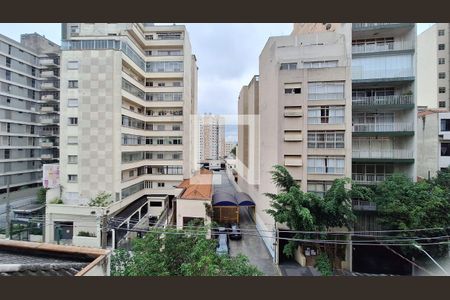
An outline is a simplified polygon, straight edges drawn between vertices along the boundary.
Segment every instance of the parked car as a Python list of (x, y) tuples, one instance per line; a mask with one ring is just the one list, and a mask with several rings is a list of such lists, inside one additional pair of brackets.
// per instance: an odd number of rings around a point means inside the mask
[(219, 255), (228, 255), (229, 253), (228, 241), (228, 237), (226, 233), (220, 233), (219, 236), (218, 241), (218, 245), (216, 249), (216, 253)]
[(220, 237), (218, 236), (223, 233), (223, 234), (227, 234), (228, 232), (228, 228), (224, 227), (216, 227), (218, 228), (213, 228), (212, 231), (212, 237), (216, 238)]
[(230, 233), (229, 233), (231, 241), (232, 240), (240, 240), (242, 238), (241, 231), (238, 225), (236, 224), (232, 224), (230, 229)]

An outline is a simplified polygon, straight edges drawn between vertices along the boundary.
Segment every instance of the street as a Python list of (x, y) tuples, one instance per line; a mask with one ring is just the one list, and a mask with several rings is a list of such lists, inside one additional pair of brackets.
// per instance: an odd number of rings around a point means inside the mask
[[(231, 256), (235, 256), (239, 254), (243, 254), (249, 258), (250, 263), (254, 265), (267, 276), (279, 276), (277, 268), (273, 262), (272, 258), (263, 241), (256, 230), (256, 226), (249, 213), (247, 207), (240, 207), (240, 222), (239, 226), (242, 230), (242, 240), (230, 240), (229, 243)], [(214, 192), (222, 191), (234, 194), (238, 192), (230, 181), (224, 170), (219, 172), (215, 172), (213, 178)]]

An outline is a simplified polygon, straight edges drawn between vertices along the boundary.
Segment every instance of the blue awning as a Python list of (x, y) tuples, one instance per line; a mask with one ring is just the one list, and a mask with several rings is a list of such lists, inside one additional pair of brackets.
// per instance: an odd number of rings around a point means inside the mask
[(238, 206), (238, 203), (234, 196), (234, 195), (231, 194), (226, 192), (216, 192), (218, 193), (214, 193), (212, 197), (212, 202), (213, 206)]
[(251, 197), (247, 194), (243, 192), (240, 192), (236, 194), (236, 199), (238, 203), (239, 206), (255, 206), (255, 204)]

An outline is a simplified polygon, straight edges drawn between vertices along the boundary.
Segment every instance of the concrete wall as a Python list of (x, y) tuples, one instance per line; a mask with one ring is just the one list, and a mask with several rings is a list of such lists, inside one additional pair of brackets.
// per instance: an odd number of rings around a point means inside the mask
[(206, 209), (205, 204), (211, 205), (211, 201), (198, 200), (184, 199), (177, 199), (176, 209), (177, 213), (176, 220), (177, 228), (182, 230), (183, 226), (183, 217), (196, 218), (200, 218), (204, 219), (206, 225), (210, 225), (211, 221), (210, 217), (206, 215)]
[(437, 134), (439, 129), (439, 115), (436, 113), (418, 117), (417, 124), (417, 176), (427, 179), (436, 175), (436, 172), (439, 167), (439, 158), (440, 152), (438, 136)]

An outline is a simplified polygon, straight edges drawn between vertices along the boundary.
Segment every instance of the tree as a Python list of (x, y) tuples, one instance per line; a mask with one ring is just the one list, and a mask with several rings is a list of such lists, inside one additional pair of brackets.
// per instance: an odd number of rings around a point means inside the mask
[(232, 155), (236, 157), (236, 146), (234, 146), (230, 152), (232, 154), (234, 154)]
[(94, 198), (92, 198), (88, 204), (90, 206), (100, 207), (104, 207), (108, 206), (111, 202), (111, 194), (105, 192), (101, 192)]
[(445, 190), (448, 196), (449, 202), (450, 200), (450, 165), (449, 167), (442, 170), (437, 171), (437, 173), (435, 177), (433, 177), (430, 181), (431, 184), (438, 186)]
[(114, 276), (257, 276), (262, 274), (257, 268), (251, 265), (246, 257), (241, 255), (236, 257), (220, 256), (216, 254), (216, 241), (212, 239), (206, 239), (206, 229), (198, 227), (187, 230), (165, 229), (154, 229), (148, 233), (141, 239), (134, 240), (131, 252), (121, 249), (114, 250), (111, 263), (111, 274)]
[[(349, 178), (340, 179), (336, 179), (331, 187), (326, 193), (323, 198), (315, 194), (302, 192), (299, 186), (288, 172), (286, 168), (280, 165), (275, 165), (273, 171), (271, 171), (273, 182), (282, 191), (277, 194), (265, 193), (271, 200), (271, 208), (266, 211), (273, 216), (275, 221), (286, 224), (292, 231), (325, 231), (335, 227), (347, 227), (349, 230), (356, 218), (352, 210), (351, 199), (356, 196), (363, 199), (367, 199), (371, 197), (371, 191), (363, 187), (356, 187), (352, 189), (348, 186), (351, 182)], [(288, 256), (292, 256), (300, 243), (293, 241), (289, 241), (282, 251)], [(296, 233), (293, 237), (297, 239), (316, 238), (325, 238), (327, 235), (307, 234)], [(325, 251), (330, 255), (335, 256), (329, 247), (324, 247)]]
[[(450, 227), (450, 203), (448, 198), (448, 194), (442, 186), (434, 183), (438, 183), (443, 178), (436, 178), (430, 181), (424, 181), (414, 182), (402, 174), (395, 174), (377, 186), (374, 199), (377, 205), (378, 216), (378, 220), (383, 229), (392, 230), (401, 230), (395, 234), (395, 238), (422, 238), (418, 243), (428, 252), (433, 256), (440, 257), (444, 255), (448, 252), (448, 245), (423, 245), (425, 243), (448, 241), (446, 240), (431, 238), (433, 236), (444, 236), (449, 235), (444, 228)], [(408, 242), (406, 246), (403, 246), (399, 249), (405, 254), (411, 256), (417, 256), (421, 253)], [(422, 231), (410, 231), (417, 229), (424, 229), (427, 228), (443, 228), (442, 230)], [(445, 186), (446, 182), (442, 180), (442, 185)], [(441, 174), (441, 176), (447, 176), (447, 174)]]

